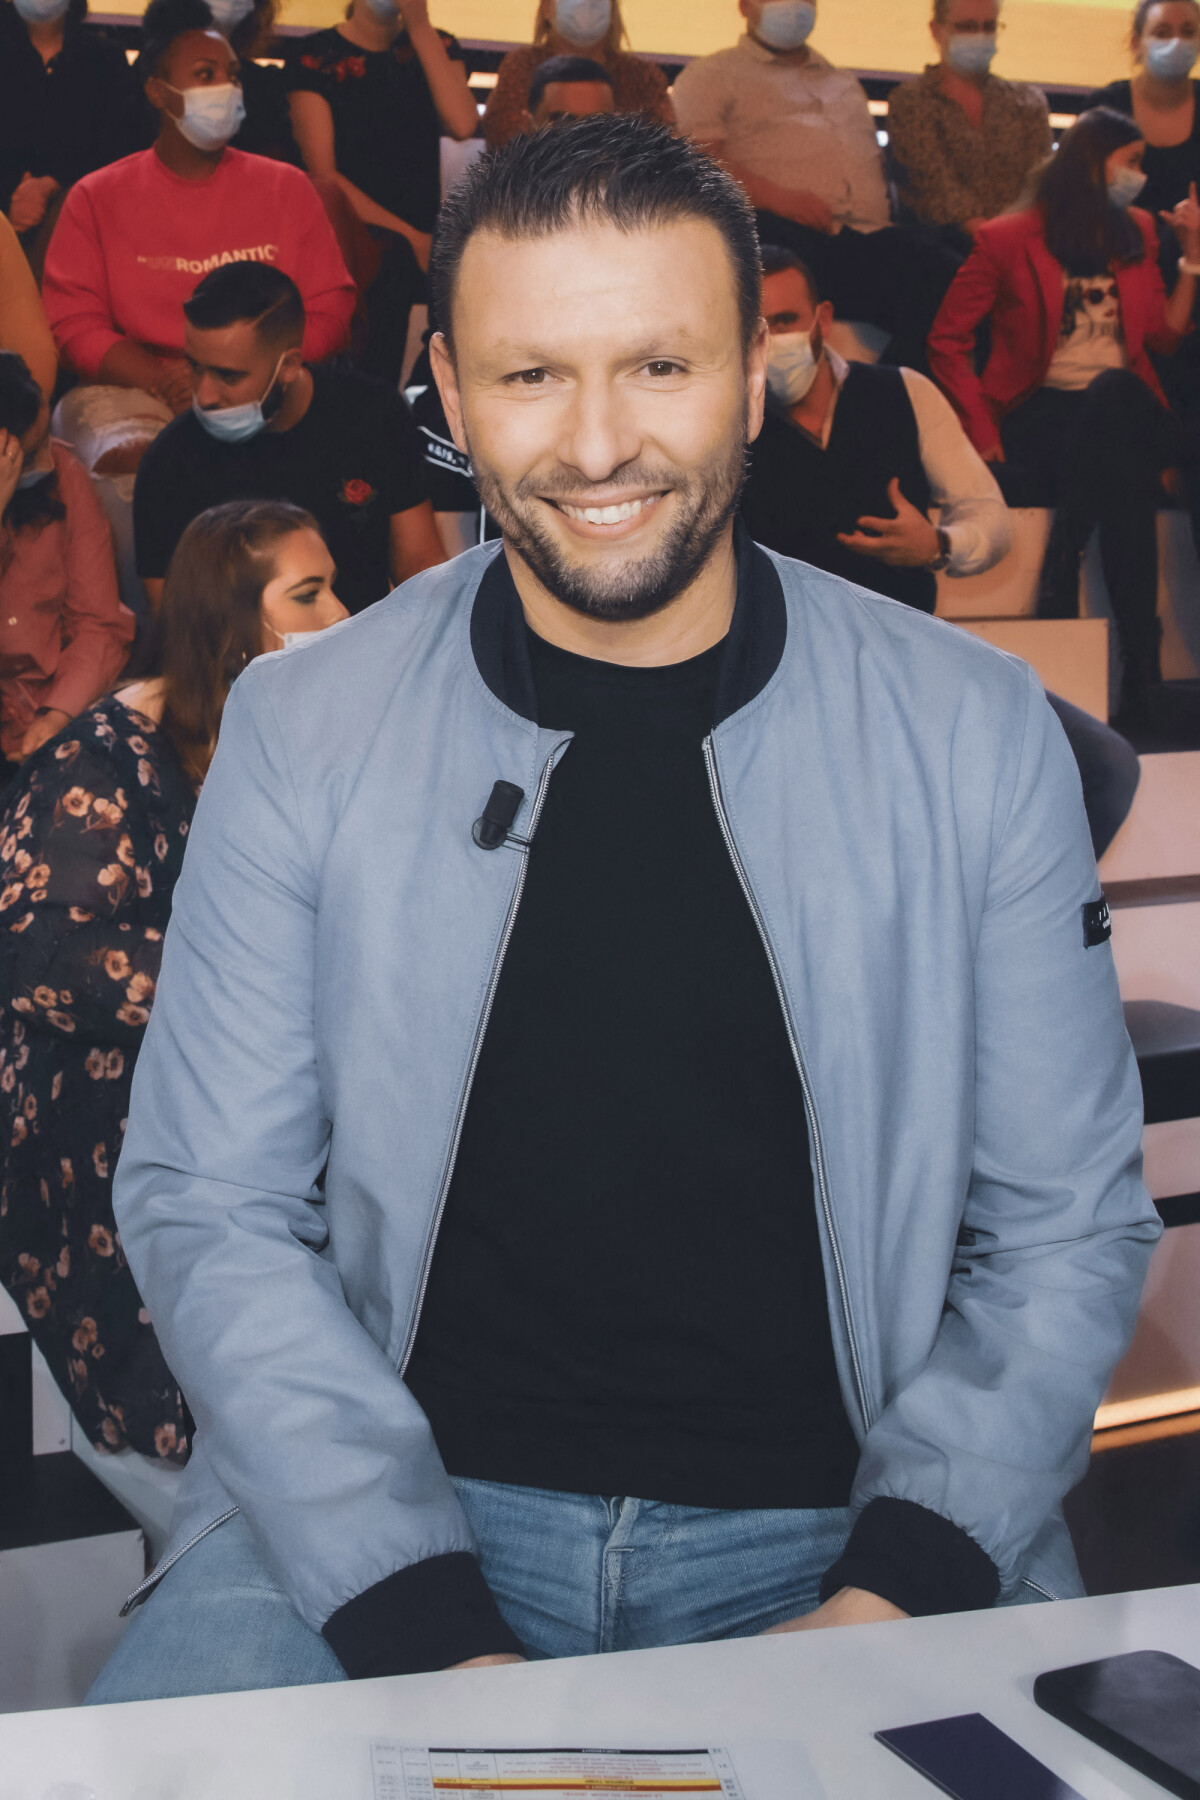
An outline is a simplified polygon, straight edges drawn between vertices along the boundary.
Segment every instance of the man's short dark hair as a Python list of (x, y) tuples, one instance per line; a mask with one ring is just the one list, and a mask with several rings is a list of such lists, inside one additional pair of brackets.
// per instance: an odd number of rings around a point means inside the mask
[(763, 244), (760, 253), (763, 276), (776, 275), (790, 270), (799, 274), (805, 283), (814, 309), (822, 303), (823, 297), (819, 284), (811, 267), (798, 254), (784, 247), (771, 244)]
[(549, 57), (536, 69), (530, 84), (527, 109), (531, 115), (535, 115), (549, 85), (574, 83), (603, 84), (612, 89), (612, 77), (603, 65), (590, 58), (566, 55)]
[(300, 344), (304, 336), (305, 314), (302, 297), (295, 283), (280, 269), (243, 260), (222, 266), (205, 276), (182, 306), (187, 321), (198, 330), (222, 329), (236, 323), (251, 322), (264, 342), (285, 348)]
[(210, 31), (215, 28), (213, 16), (206, 0), (151, 0), (143, 16), (141, 49), (136, 65), (136, 74), (143, 83), (160, 72), (162, 61), (177, 38), (193, 31)]
[(469, 238), (485, 230), (512, 241), (537, 239), (567, 230), (578, 222), (608, 223), (627, 233), (688, 218), (710, 222), (724, 240), (736, 282), (744, 351), (756, 333), (761, 307), (761, 276), (754, 213), (742, 189), (718, 164), (670, 129), (642, 115), (597, 114), (544, 126), (530, 136), (520, 136), (476, 162), (442, 207), (429, 273), (434, 316), (448, 341), (452, 343), (452, 297), (459, 269)]

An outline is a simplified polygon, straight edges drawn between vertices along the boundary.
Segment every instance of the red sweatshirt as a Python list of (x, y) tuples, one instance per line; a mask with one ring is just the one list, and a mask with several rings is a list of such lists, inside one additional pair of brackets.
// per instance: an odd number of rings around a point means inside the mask
[(356, 294), (326, 214), (308, 177), (291, 165), (227, 148), (212, 175), (202, 182), (186, 181), (170, 172), (151, 148), (86, 175), (69, 189), (45, 259), (43, 302), (60, 353), (83, 377), (95, 380), (104, 354), (123, 338), (171, 355), (182, 355), (184, 327), (182, 306), (204, 274), (227, 261), (250, 260), (272, 263), (293, 278), (302, 294), (308, 320), (302, 349), (306, 361), (319, 362), (345, 346)]

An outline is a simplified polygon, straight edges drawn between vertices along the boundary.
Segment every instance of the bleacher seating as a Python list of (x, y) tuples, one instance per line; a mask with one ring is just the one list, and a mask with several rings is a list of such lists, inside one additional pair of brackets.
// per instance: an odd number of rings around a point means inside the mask
[(1113, 916), (1113, 949), (1130, 1031), (1142, 1074), (1147, 1120), (1143, 1141), (1146, 1184), (1169, 1228), (1155, 1252), (1133, 1344), (1115, 1373), (1099, 1422), (1110, 1425), (1200, 1405), (1200, 1312), (1195, 1299), (1200, 1273), (1200, 752), (1142, 755), (1142, 780), (1130, 814), (1102, 861), (1100, 873)]
[[(1040, 621), (1034, 617), (1039, 572), (1053, 516), (1048, 510), (1011, 509), (1013, 547), (998, 566), (982, 575), (957, 579), (939, 575), (937, 615), (969, 628), (1030, 661), (1046, 685), (1100, 717), (1108, 716), (1098, 698), (1107, 690), (1110, 701), (1115, 699), (1118, 670), (1115, 633), (1099, 634), (1094, 627), (1112, 616), (1095, 540), (1083, 560), (1080, 621)], [(1163, 510), (1158, 519), (1160, 571), (1158, 612), (1163, 625), (1163, 674), (1169, 680), (1193, 679), (1200, 670), (1200, 570), (1186, 513)]]

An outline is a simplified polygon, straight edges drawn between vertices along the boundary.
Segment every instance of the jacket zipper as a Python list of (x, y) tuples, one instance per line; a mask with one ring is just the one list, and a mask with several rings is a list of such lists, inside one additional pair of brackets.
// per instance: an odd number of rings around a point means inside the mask
[(541, 774), (526, 834), (519, 841), (520, 867), (504, 925), (501, 940), (477, 1024), (466, 1078), (457, 1107), (450, 1146), (423, 1258), (420, 1284), (411, 1324), (396, 1370), (402, 1378), (414, 1346), (428, 1283), (433, 1255), (456, 1161), (469, 1100), (501, 972), (514, 927), (527, 875), (529, 849), (535, 834), (553, 770), (566, 744), (551, 753)]
[(831, 1247), (858, 1402), (864, 1430), (869, 1429), (872, 1420), (851, 1312), (847, 1280), (829, 1193), (824, 1152), (809, 1078), (792, 1020), (778, 962), (759, 907), (734, 840), (721, 791), (711, 734), (702, 745), (711, 796), (724, 842), (765, 951), (801, 1085), (809, 1131), (813, 1142), (819, 1196)]
[(124, 1618), (162, 1579), (177, 1562), (205, 1537), (235, 1516), (240, 1509), (234, 1505), (192, 1536), (166, 1561), (156, 1566), (151, 1572), (129, 1595), (120, 1610), (119, 1617)]

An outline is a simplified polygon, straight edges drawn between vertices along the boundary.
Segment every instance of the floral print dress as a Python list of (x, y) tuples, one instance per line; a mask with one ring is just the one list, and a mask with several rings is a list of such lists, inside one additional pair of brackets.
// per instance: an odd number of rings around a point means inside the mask
[(108, 696), (32, 756), (3, 797), (0, 835), (0, 1274), (88, 1438), (100, 1448), (135, 1450), (179, 1463), (189, 1450), (185, 1411), (122, 1252), (112, 1210), (112, 1178), (125, 1129), (133, 1070), (154, 995), (165, 930), (197, 797), (163, 732), (148, 718)]

